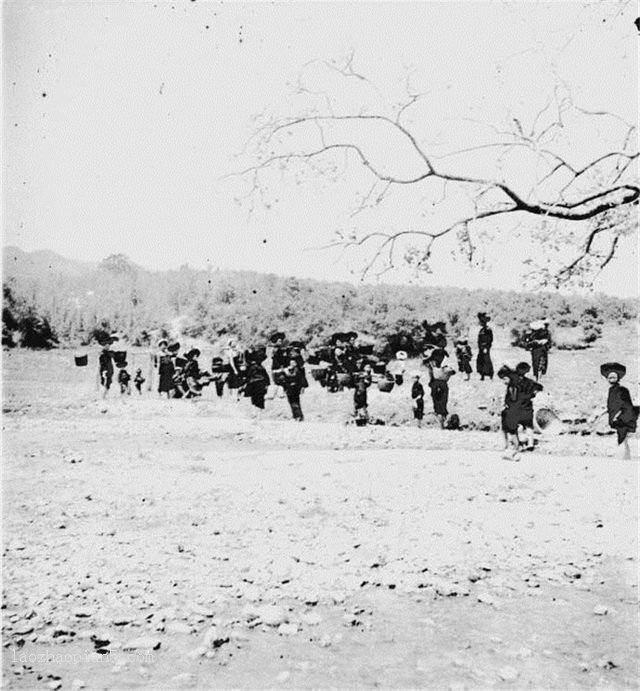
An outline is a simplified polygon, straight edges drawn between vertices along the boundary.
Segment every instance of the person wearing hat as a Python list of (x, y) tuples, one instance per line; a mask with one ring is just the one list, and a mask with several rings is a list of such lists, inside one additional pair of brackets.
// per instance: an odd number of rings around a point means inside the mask
[(99, 379), (102, 392), (102, 398), (106, 398), (112, 383), (114, 371), (113, 354), (111, 347), (113, 340), (111, 336), (105, 336), (98, 341), (102, 348), (98, 358), (99, 368)]
[(481, 327), (478, 333), (477, 341), (478, 347), (478, 352), (476, 366), (477, 371), (482, 381), (487, 377), (493, 380), (494, 370), (490, 353), (493, 342), (493, 334), (492, 330), (488, 325), (490, 318), (485, 312), (479, 312), (477, 316)]
[(551, 336), (548, 327), (549, 322), (546, 320), (538, 320), (530, 323), (529, 328), (525, 334), (525, 347), (530, 351), (534, 376), (537, 381), (547, 373), (548, 363), (548, 353), (551, 343)]
[(455, 341), (455, 349), (458, 366), (460, 372), (465, 374), (465, 381), (469, 381), (472, 370), (471, 364), (472, 358), (472, 352), (470, 347), (466, 338), (460, 338)]
[(610, 427), (616, 431), (618, 443), (618, 457), (627, 460), (631, 458), (630, 450), (628, 442), (628, 435), (637, 431), (638, 406), (634, 406), (628, 389), (620, 384), (620, 380), (626, 375), (626, 369), (623, 365), (614, 362), (601, 365), (601, 374), (606, 378), (610, 385), (607, 402), (607, 410)]
[(424, 416), (424, 399), (425, 391), (423, 385), (421, 384), (419, 375), (415, 375), (413, 378), (413, 382), (411, 391), (411, 395), (414, 419), (416, 419), (419, 429), (422, 425), (422, 421)]
[(158, 342), (159, 352), (156, 358), (158, 373), (158, 390), (160, 397), (164, 392), (168, 398), (172, 398), (174, 393), (175, 387), (174, 381), (175, 369), (173, 355), (169, 350), (169, 345), (167, 339), (162, 339)]
[(543, 390), (542, 385), (526, 376), (532, 367), (526, 362), (520, 362), (515, 369), (516, 375), (515, 382), (517, 389), (517, 393), (515, 406), (518, 411), (518, 423), (523, 427), (526, 437), (526, 449), (532, 451), (534, 447), (533, 401), (535, 395)]

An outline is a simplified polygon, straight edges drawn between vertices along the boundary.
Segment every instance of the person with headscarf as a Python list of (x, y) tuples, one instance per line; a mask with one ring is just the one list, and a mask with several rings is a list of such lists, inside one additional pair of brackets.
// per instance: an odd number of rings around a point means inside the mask
[(480, 324), (480, 328), (477, 339), (478, 349), (476, 368), (482, 382), (487, 377), (492, 380), (494, 375), (494, 370), (490, 352), (493, 344), (493, 333), (491, 329), (488, 325), (490, 318), (485, 312), (478, 312), (478, 320)]
[(525, 335), (525, 347), (529, 350), (531, 354), (533, 372), (536, 382), (547, 373), (548, 363), (548, 354), (551, 344), (551, 336), (548, 327), (549, 322), (545, 320), (530, 322), (529, 328)]
[(158, 391), (161, 396), (165, 392), (168, 398), (172, 398), (174, 393), (175, 385), (174, 381), (175, 371), (174, 361), (172, 353), (168, 350), (168, 341), (162, 338), (158, 343), (159, 351), (156, 360), (158, 371)]
[(543, 390), (543, 386), (537, 382), (525, 376), (531, 369), (527, 362), (520, 362), (516, 367), (516, 375), (515, 382), (517, 389), (517, 395), (515, 404), (518, 410), (518, 421), (525, 433), (526, 437), (526, 450), (534, 450), (533, 398)]
[(628, 389), (620, 384), (620, 380), (626, 375), (626, 368), (617, 362), (603, 364), (600, 369), (602, 375), (606, 378), (610, 385), (607, 402), (607, 410), (610, 427), (616, 431), (618, 444), (618, 457), (627, 460), (631, 458), (628, 440), (628, 435), (636, 432), (638, 413), (638, 407), (634, 406)]

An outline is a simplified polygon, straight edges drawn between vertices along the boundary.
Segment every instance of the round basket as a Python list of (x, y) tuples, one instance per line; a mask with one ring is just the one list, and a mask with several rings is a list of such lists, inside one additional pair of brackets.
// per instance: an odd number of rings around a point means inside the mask
[(311, 369), (311, 375), (314, 380), (319, 382), (323, 380), (326, 376), (326, 370), (323, 368), (317, 368), (315, 369)]
[(545, 433), (558, 434), (563, 430), (564, 425), (556, 413), (552, 410), (548, 408), (541, 408), (535, 412), (535, 421), (539, 429)]
[(79, 367), (83, 367), (88, 365), (88, 356), (85, 354), (81, 355), (74, 355), (75, 365)]
[(339, 373), (336, 375), (337, 383), (341, 386), (350, 386), (352, 382), (352, 375), (348, 373)]
[(122, 363), (126, 362), (127, 358), (127, 351), (113, 351), (113, 359), (116, 365), (120, 365)]
[(392, 391), (395, 385), (394, 380), (385, 379), (378, 381), (378, 389), (382, 392), (388, 393)]

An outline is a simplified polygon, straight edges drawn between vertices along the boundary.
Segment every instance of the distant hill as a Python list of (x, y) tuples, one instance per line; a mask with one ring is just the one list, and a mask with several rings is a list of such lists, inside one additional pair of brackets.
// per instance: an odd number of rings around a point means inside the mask
[(450, 336), (476, 337), (478, 311), (490, 313), (493, 327), (513, 339), (533, 320), (548, 317), (555, 333), (569, 347), (584, 347), (600, 337), (604, 325), (622, 324), (638, 317), (638, 301), (602, 295), (574, 296), (551, 292), (530, 293), (507, 291), (399, 285), (361, 285), (294, 278), (246, 271), (198, 270), (185, 266), (169, 271), (147, 271), (121, 254), (112, 255), (98, 264), (68, 259), (50, 251), (25, 252), (15, 247), (4, 248), (4, 280), (3, 340), (25, 343), (25, 332), (46, 335), (45, 341), (72, 344), (89, 341), (97, 329), (122, 332), (134, 342), (149, 343), (152, 333), (175, 331), (176, 323), (185, 336), (219, 344), (232, 335), (246, 345), (263, 342), (277, 329), (313, 345), (322, 344), (335, 331), (355, 330), (380, 347), (400, 347), (408, 352), (417, 347), (424, 332), (422, 322), (446, 321)]
[(43, 274), (47, 272), (72, 276), (78, 276), (96, 268), (97, 264), (90, 262), (69, 259), (50, 250), (38, 250), (30, 252), (26, 252), (15, 246), (8, 246), (3, 248), (3, 271), (5, 277), (21, 274)]

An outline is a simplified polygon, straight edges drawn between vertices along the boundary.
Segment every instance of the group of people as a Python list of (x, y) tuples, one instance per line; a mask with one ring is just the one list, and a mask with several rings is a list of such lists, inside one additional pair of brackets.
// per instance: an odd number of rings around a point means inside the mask
[[(353, 389), (353, 417), (357, 425), (369, 424), (368, 390), (375, 381), (382, 392), (404, 383), (406, 352), (397, 351), (393, 362), (375, 353), (372, 345), (359, 345), (357, 332), (334, 333), (326, 346), (309, 351), (301, 341), (288, 342), (283, 332), (275, 332), (270, 339), (270, 372), (265, 365), (269, 357), (267, 345), (240, 350), (235, 339), (229, 339), (221, 355), (212, 359), (210, 371), (201, 371), (198, 360), (201, 354), (196, 347), (179, 356), (180, 344), (161, 338), (151, 364), (157, 372), (158, 394), (173, 398), (195, 398), (201, 396), (204, 386), (214, 384), (217, 395), (222, 397), (225, 387), (235, 398), (248, 397), (255, 409), (264, 410), (268, 391), (273, 390), (273, 396), (284, 395), (288, 400), (294, 420), (303, 421), (301, 394), (308, 386), (307, 365), (317, 382), (330, 393)], [(501, 417), (506, 459), (517, 460), (521, 449), (534, 449), (534, 421), (533, 398), (544, 389), (539, 381), (547, 372), (551, 337), (548, 320), (531, 323), (523, 337), (524, 347), (530, 352), (532, 364), (521, 362), (513, 369), (503, 365), (496, 374), (506, 386)], [(458, 429), (460, 422), (457, 415), (448, 415), (449, 379), (457, 373), (449, 364), (446, 323), (442, 322), (431, 323), (422, 323), (425, 333), (422, 350), (422, 362), (426, 370), (434, 414), (443, 429)], [(618, 363), (608, 363), (603, 371), (611, 385), (608, 406), (610, 424), (617, 432), (623, 455), (629, 455), (627, 435), (635, 430), (637, 413), (627, 389), (618, 384), (626, 370)], [(115, 367), (118, 371), (117, 381), (122, 394), (130, 394), (132, 378), (127, 371), (126, 353), (111, 349), (117, 339), (115, 335), (103, 340), (99, 363), (99, 373), (104, 397), (112, 385)], [(491, 355), (493, 336), (488, 313), (479, 312), (478, 322), (476, 370), (481, 381), (494, 379), (494, 368)], [(472, 373), (473, 352), (467, 338), (457, 337), (454, 342), (458, 371), (468, 381)], [(417, 373), (412, 380), (410, 394), (414, 418), (420, 427), (425, 414), (425, 388)], [(145, 380), (139, 367), (132, 381), (140, 394)]]

